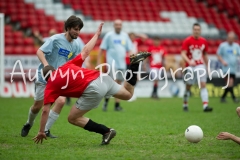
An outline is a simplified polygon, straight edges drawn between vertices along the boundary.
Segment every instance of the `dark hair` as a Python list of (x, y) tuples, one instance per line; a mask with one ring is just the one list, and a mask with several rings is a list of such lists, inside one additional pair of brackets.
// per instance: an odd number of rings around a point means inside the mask
[[(52, 72), (56, 70), (54, 68), (53, 66), (50, 65), (45, 66), (42, 70), (43, 71), (43, 75), (44, 75), (45, 79), (47, 81), (49, 78), (51, 73), (50, 71), (52, 71)], [(47, 77), (45, 77), (47, 75)], [(50, 73), (49, 73), (50, 72)], [(49, 74), (48, 73), (49, 73)], [(47, 74), (48, 74), (48, 75)]]
[(80, 28), (80, 31), (82, 29), (84, 25), (83, 26), (83, 21), (78, 17), (73, 15), (71, 16), (66, 20), (68, 21), (65, 21), (65, 26), (64, 27), (66, 32), (68, 28), (72, 28), (76, 27), (76, 26)]
[(201, 28), (200, 24), (198, 23), (194, 23), (192, 27), (193, 29), (195, 26), (199, 26)]

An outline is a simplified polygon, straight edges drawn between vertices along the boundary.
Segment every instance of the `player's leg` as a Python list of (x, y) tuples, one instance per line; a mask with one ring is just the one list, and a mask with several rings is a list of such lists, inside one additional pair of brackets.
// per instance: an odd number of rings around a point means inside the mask
[(45, 132), (47, 137), (53, 138), (57, 138), (57, 137), (51, 134), (50, 131), (50, 130), (52, 126), (58, 118), (65, 103), (66, 99), (66, 97), (64, 97), (60, 96), (55, 102), (55, 103), (53, 107), (50, 111), (49, 115), (45, 128)]
[(193, 86), (189, 84), (185, 84), (185, 90), (183, 98), (183, 109), (184, 111), (188, 111), (188, 101), (189, 101), (191, 86)]
[[(115, 99), (115, 111), (122, 111), (122, 107), (120, 105), (120, 99), (116, 98)], [(122, 79), (121, 81), (119, 77), (116, 77), (118, 78), (114, 81), (121, 85), (122, 83)], [(119, 72), (118, 74), (120, 74)]]
[[(226, 103), (226, 98), (227, 94), (229, 91), (229, 84), (232, 82), (230, 82), (231, 80), (231, 76), (229, 81), (230, 83), (226, 82), (228, 81), (226, 77), (225, 80), (225, 82), (227, 86), (227, 87), (224, 91), (223, 95), (221, 96), (221, 100), (219, 100), (223, 103)], [(228, 84), (227, 85), (227, 83), (228, 83)]]
[(45, 86), (45, 84), (37, 82), (35, 84), (35, 95), (34, 100), (35, 100), (33, 105), (31, 106), (29, 110), (27, 122), (26, 123), (23, 127), (21, 131), (21, 135), (22, 137), (26, 137), (28, 135), (29, 131), (33, 125), (34, 123), (34, 121), (36, 117), (43, 105), (43, 98)]
[[(206, 86), (207, 79), (207, 75), (208, 74), (203, 75), (203, 73), (204, 71), (199, 70), (201, 71), (199, 71), (201, 76), (202, 74), (203, 76), (200, 77), (200, 94), (203, 106), (203, 111), (206, 112), (211, 112), (213, 109), (210, 107), (209, 106), (208, 92)], [(205, 69), (205, 66), (201, 65), (198, 67), (201, 68)]]
[(157, 81), (158, 74), (157, 76), (158, 70), (155, 68), (151, 68), (151, 71), (149, 77), (150, 75), (151, 80), (153, 80), (153, 89), (151, 97), (155, 99), (158, 99), (157, 91), (158, 87), (158, 79)]
[(235, 76), (235, 74), (230, 74), (229, 87), (228, 86), (229, 90), (229, 91), (231, 94), (232, 98), (235, 103), (238, 103), (239, 101), (236, 97), (233, 90), (234, 86)]
[(115, 83), (111, 77), (107, 76), (108, 77), (103, 77), (104, 79), (102, 83), (100, 78), (99, 78), (90, 83), (88, 87), (87, 87), (82, 95), (77, 101), (75, 105), (72, 108), (68, 117), (68, 121), (72, 124), (80, 127), (91, 132), (95, 132), (101, 134), (103, 139), (102, 144), (109, 144), (112, 138), (116, 135), (116, 131), (102, 124), (99, 124), (88, 118), (84, 117), (84, 114), (91, 110), (92, 109), (97, 107), (101, 101), (102, 99), (106, 94), (110, 85), (113, 83)]
[[(139, 53), (136, 55), (130, 57), (131, 63), (130, 68), (130, 72), (127, 72), (126, 77), (126, 82), (125, 80), (124, 85), (115, 95), (114, 93), (114, 97), (124, 100), (129, 100), (132, 96), (134, 92), (134, 86), (136, 85), (137, 79), (137, 74), (133, 73), (135, 72), (138, 72), (139, 64), (140, 61), (142, 61), (147, 58), (150, 54), (146, 52), (147, 53)], [(131, 74), (132, 73), (134, 74)]]
[(191, 72), (192, 71), (188, 70), (184, 73), (183, 80), (185, 84), (185, 90), (183, 98), (183, 111), (186, 111), (187, 113), (188, 109), (188, 103), (190, 95), (191, 86), (193, 85), (196, 80), (196, 77), (191, 78)]

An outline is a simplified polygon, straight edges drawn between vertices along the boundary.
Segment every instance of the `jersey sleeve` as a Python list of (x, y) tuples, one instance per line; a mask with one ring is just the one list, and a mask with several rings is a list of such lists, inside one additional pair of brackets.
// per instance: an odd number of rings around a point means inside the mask
[(51, 36), (50, 38), (48, 38), (46, 42), (39, 48), (44, 54), (49, 55), (52, 53), (54, 40)]
[(109, 34), (106, 34), (103, 39), (101, 43), (100, 48), (101, 49), (107, 50), (108, 48)]
[(237, 50), (238, 54), (236, 55), (240, 56), (240, 45), (238, 45), (238, 52)]
[(205, 39), (205, 47), (203, 51), (203, 53), (207, 53), (208, 49), (208, 43)]
[(188, 40), (186, 38), (183, 42), (181, 50), (183, 51), (183, 50), (187, 51), (188, 49)]

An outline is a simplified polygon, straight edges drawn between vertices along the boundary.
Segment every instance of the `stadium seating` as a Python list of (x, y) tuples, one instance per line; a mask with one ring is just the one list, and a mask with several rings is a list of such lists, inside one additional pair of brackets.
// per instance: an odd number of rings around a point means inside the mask
[[(231, 3), (227, 0), (197, 0), (201, 2), (193, 0), (171, 0), (167, 1), (151, 0), (137, 0), (139, 1), (129, 0), (114, 1), (104, 0), (61, 0), (9, 0), (7, 1), (0, 1), (0, 11), (10, 17), (11, 22), (20, 24), (21, 29), (39, 30), (42, 36), (44, 37), (48, 36), (48, 33), (51, 28), (56, 28), (59, 32), (63, 32), (64, 20), (71, 15), (74, 14), (80, 17), (84, 20), (84, 27), (81, 32), (80, 36), (84, 42), (87, 42), (95, 31), (98, 24), (103, 20), (105, 23), (103, 30), (103, 34), (112, 29), (112, 20), (119, 18), (124, 21), (124, 31), (128, 32), (143, 33), (150, 35), (160, 35), (163, 39), (162, 43), (168, 48), (168, 52), (173, 53), (179, 53), (180, 48), (183, 38), (190, 34), (192, 25), (195, 22), (199, 22), (202, 27), (202, 35), (208, 39), (210, 44), (209, 51), (212, 53), (216, 53), (216, 49), (223, 38), (221, 34), (225, 31), (233, 30), (240, 38), (240, 24), (233, 17), (239, 17), (239, 8), (240, 8), (238, 0), (232, 0)], [(27, 54), (33, 51), (34, 43), (31, 37), (24, 38), (23, 32), (16, 31), (12, 34), (13, 30), (10, 25), (5, 25), (5, 35), (6, 53), (14, 52), (12, 53), (17, 55), (21, 51)], [(10, 50), (9, 46), (18, 46), (15, 48)], [(25, 49), (21, 49), (21, 46), (30, 46)], [(217, 10), (213, 8), (217, 6)], [(228, 16), (224, 15), (228, 12)], [(97, 42), (100, 44), (101, 40)]]

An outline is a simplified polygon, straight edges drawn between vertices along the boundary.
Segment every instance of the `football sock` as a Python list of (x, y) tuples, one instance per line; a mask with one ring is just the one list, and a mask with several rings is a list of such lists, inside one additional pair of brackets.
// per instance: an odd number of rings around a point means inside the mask
[(120, 103), (118, 102), (115, 103), (115, 108), (119, 107), (120, 105)]
[(39, 113), (34, 114), (34, 112), (33, 114), (30, 107), (29, 111), (27, 123), (31, 125), (32, 126), (36, 117), (38, 114)]
[(229, 91), (229, 88), (226, 88), (224, 91), (224, 92), (221, 98), (224, 99), (225, 99), (226, 96)]
[(229, 87), (229, 91), (231, 94), (233, 100), (237, 99), (236, 98), (233, 91), (233, 87)]
[[(127, 72), (126, 79), (127, 82), (133, 86), (135, 86), (137, 81), (137, 74), (133, 73), (133, 72), (137, 72), (138, 70), (139, 64), (138, 63), (136, 64), (131, 64), (130, 67), (130, 71), (131, 69), (132, 73), (131, 75), (131, 73)], [(130, 76), (132, 75), (132, 77)]]
[(59, 114), (51, 110), (50, 111), (49, 116), (45, 127), (45, 131), (51, 130), (50, 129), (59, 116)]
[(202, 88), (200, 93), (203, 104), (203, 108), (205, 109), (208, 105), (208, 92), (206, 88)]
[(110, 98), (105, 98), (104, 106), (107, 107), (109, 99)]
[(188, 107), (188, 100), (190, 95), (190, 91), (186, 90), (185, 91), (183, 99), (183, 107)]
[(155, 83), (154, 82), (153, 91), (154, 94), (157, 93), (158, 85), (159, 84)]
[(85, 126), (84, 129), (89, 131), (90, 132), (95, 132), (103, 135), (109, 132), (110, 130), (111, 129), (101, 124), (99, 124), (95, 122), (90, 119), (89, 120)]

